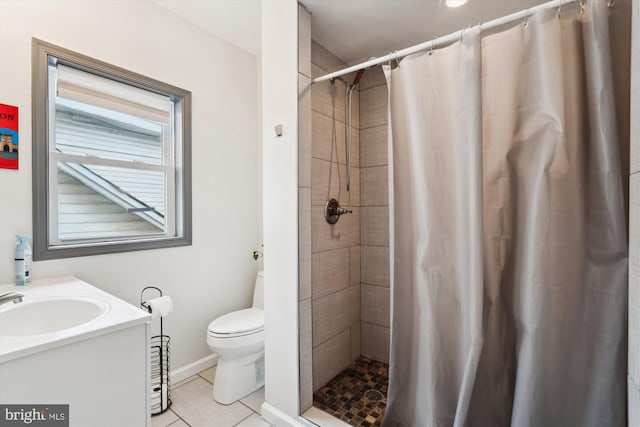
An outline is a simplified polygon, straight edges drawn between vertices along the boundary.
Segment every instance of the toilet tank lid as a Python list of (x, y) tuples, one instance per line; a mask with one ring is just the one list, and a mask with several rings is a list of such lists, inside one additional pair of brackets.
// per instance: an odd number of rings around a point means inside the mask
[(258, 331), (264, 327), (264, 313), (262, 309), (254, 308), (249, 308), (232, 312), (219, 317), (210, 323), (208, 329), (211, 332), (218, 334), (232, 334), (245, 333), (253, 331)]

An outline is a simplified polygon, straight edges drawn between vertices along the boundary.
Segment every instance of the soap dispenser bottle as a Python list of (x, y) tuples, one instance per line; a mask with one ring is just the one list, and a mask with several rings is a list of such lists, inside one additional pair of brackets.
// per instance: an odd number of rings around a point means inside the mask
[(31, 274), (32, 250), (29, 244), (29, 236), (17, 235), (17, 239), (15, 253), (15, 279), (16, 285), (22, 286), (31, 284)]

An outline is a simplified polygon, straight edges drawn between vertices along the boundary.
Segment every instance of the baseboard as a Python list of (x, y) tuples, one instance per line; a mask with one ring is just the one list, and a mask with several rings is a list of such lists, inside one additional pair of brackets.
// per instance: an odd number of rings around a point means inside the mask
[(265, 402), (261, 407), (261, 417), (276, 427), (305, 427), (309, 425), (299, 421), (289, 416), (283, 412), (277, 409), (271, 405)]
[(202, 371), (211, 367), (217, 365), (218, 359), (217, 354), (212, 354), (196, 361), (185, 366), (171, 371), (170, 373), (171, 383), (175, 384), (185, 379), (197, 374)]

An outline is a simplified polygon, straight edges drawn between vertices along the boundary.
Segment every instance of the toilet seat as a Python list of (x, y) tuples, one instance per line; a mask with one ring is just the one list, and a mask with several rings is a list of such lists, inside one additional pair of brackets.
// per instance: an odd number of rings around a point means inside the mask
[(224, 315), (214, 320), (209, 324), (208, 331), (208, 336), (216, 338), (234, 338), (258, 333), (264, 331), (264, 310), (256, 308), (249, 308), (232, 312)]

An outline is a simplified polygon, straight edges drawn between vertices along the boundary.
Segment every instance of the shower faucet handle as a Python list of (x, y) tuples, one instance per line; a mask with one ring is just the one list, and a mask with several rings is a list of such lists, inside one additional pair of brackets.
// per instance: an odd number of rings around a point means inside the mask
[(347, 213), (351, 214), (352, 212), (352, 210), (350, 209), (346, 209), (339, 206), (334, 209), (335, 214), (340, 215), (347, 214)]
[(336, 199), (331, 199), (326, 202), (324, 212), (325, 220), (330, 224), (335, 224), (338, 220), (340, 216), (348, 213), (352, 213), (352, 209), (346, 209), (341, 207)]

